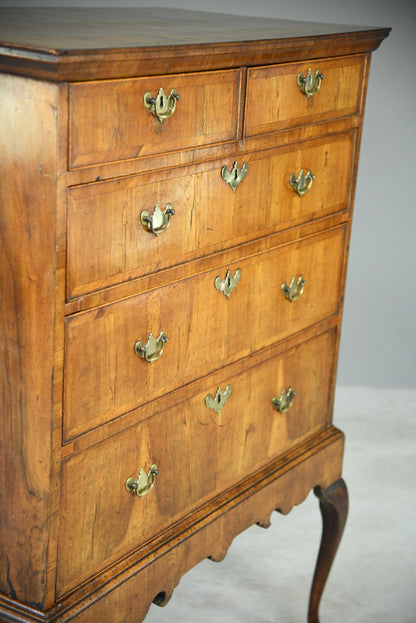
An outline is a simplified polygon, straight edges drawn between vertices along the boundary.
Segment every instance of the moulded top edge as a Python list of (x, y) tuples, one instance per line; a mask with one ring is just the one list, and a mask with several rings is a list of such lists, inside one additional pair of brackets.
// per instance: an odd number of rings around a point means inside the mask
[(195, 59), (203, 59), (204, 68), (230, 67), (252, 62), (277, 62), (312, 57), (319, 55), (373, 51), (389, 33), (391, 29), (340, 25), (242, 16), (153, 7), (149, 8), (24, 8), (16, 9), (0, 8), (0, 70), (55, 81), (138, 75), (138, 73), (151, 73), (148, 63), (152, 64), (156, 73), (159, 65), (172, 63), (177, 59), (182, 71), (195, 70)]

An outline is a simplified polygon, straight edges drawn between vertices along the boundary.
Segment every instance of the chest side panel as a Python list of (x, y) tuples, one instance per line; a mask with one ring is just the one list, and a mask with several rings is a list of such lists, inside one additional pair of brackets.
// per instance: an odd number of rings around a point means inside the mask
[(42, 603), (45, 598), (49, 498), (55, 351), (55, 237), (56, 207), (57, 89), (55, 85), (2, 75), (0, 105), (0, 275), (1, 282), (0, 329), (0, 461), (2, 466), (0, 482), (0, 588), (7, 595), (28, 603)]

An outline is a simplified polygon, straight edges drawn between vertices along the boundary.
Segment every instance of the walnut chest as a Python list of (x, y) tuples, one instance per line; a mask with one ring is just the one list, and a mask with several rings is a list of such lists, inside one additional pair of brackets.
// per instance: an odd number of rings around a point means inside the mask
[(267, 527), (273, 510), (286, 514), (314, 488), (323, 514), (323, 536), (310, 598), (309, 622), (317, 623), (319, 602), (347, 515), (347, 494), (342, 475), (343, 435), (331, 422), (349, 235), (370, 56), (390, 30), (339, 26), (157, 9), (0, 9), (0, 285), (1, 307), (0, 370), (0, 621), (20, 622), (139, 623), (152, 603), (165, 604), (182, 575), (206, 556), (220, 561), (235, 536), (255, 522)]

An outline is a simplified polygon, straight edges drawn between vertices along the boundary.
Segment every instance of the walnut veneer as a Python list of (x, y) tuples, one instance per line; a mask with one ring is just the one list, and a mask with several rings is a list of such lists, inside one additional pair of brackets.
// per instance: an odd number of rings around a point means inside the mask
[[(324, 529), (309, 605), (309, 623), (317, 623), (319, 603), (347, 516), (347, 493), (342, 478), (343, 435), (332, 423), (332, 409), (352, 208), (370, 56), (390, 30), (256, 19), (161, 9), (0, 9), (0, 282), (1, 304), (0, 373), (0, 621), (22, 622), (139, 623), (152, 603), (165, 604), (182, 575), (206, 556), (220, 561), (235, 536), (254, 523), (268, 527), (273, 509), (286, 514), (314, 488), (320, 500)], [(303, 93), (308, 68), (315, 79), (311, 93)], [(159, 120), (152, 110), (157, 104), (165, 117)]]

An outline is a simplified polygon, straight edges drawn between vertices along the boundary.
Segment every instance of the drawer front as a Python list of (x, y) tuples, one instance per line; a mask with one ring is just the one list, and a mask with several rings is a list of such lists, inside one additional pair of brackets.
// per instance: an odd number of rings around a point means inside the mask
[[(327, 60), (312, 60), (308, 62), (294, 63), (248, 69), (248, 83), (247, 81), (245, 136), (252, 136), (316, 122), (360, 113), (363, 83), (364, 56), (353, 56)], [(308, 97), (298, 85), (297, 78), (300, 73), (305, 77), (310, 67), (314, 77), (317, 71), (324, 75), (318, 92)]]
[[(334, 229), (233, 263), (103, 307), (69, 317), (66, 323), (64, 425), (64, 438), (69, 439), (150, 401), (210, 372), (278, 341), (336, 313), (339, 304), (345, 233), (344, 226)], [(135, 354), (134, 348), (137, 341), (145, 345), (151, 332), (156, 339), (163, 330), (169, 339), (167, 344), (160, 342), (159, 347), (164, 347), (159, 360), (149, 362)], [(307, 282), (299, 299), (292, 302), (282, 293), (282, 284), (289, 286), (292, 278), (297, 282), (301, 275)], [(227, 290), (227, 270), (233, 280), (240, 270), (242, 276), (228, 298), (221, 288)], [(152, 351), (158, 352), (157, 344)]]
[[(349, 204), (351, 172), (354, 155), (355, 133), (351, 132), (303, 143), (301, 147), (293, 145), (271, 152), (241, 155), (239, 165), (248, 162), (248, 173), (235, 192), (221, 179), (222, 166), (232, 167), (232, 161), (216, 161), (197, 166), (91, 184), (70, 189), (68, 196), (68, 259), (67, 291), (68, 299), (215, 252), (243, 241), (346, 208)], [(139, 221), (143, 213), (153, 214), (157, 204), (163, 212), (169, 204), (175, 212), (166, 222), (157, 236)], [(308, 192), (300, 197), (289, 183), (292, 174), (298, 178), (301, 169), (312, 172), (315, 178)]]
[[(206, 395), (214, 396), (217, 389), (208, 376), (200, 385), (195, 397), (130, 428), (65, 461), (62, 470), (61, 515), (64, 519), (60, 528), (58, 562), (58, 596), (68, 591), (104, 567), (151, 539), (213, 496), (223, 491), (328, 424), (336, 342), (336, 331), (332, 330), (234, 377), (227, 377), (225, 370), (220, 388), (231, 385), (231, 393), (219, 412), (206, 407)], [(136, 478), (141, 467), (147, 472), (152, 464), (156, 464), (159, 471), (153, 489), (142, 498), (127, 492), (125, 486), (128, 477)], [(296, 394), (289, 410), (283, 414), (272, 406), (272, 399), (293, 388)]]
[[(71, 83), (70, 88), (70, 166), (75, 167), (103, 163), (212, 144), (235, 139), (237, 128), (240, 73), (238, 69), (218, 72), (163, 76), (81, 83)], [(155, 100), (161, 88), (168, 111), (174, 107), (168, 107), (168, 99), (172, 90), (176, 91), (180, 98), (176, 103), (171, 116), (160, 120), (145, 105), (144, 101), (146, 93)]]

